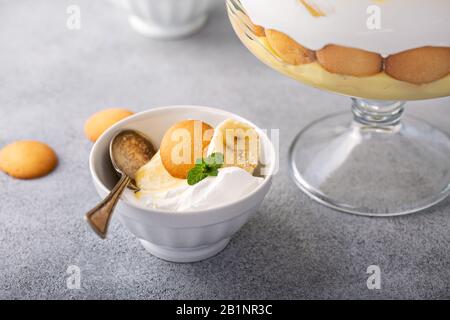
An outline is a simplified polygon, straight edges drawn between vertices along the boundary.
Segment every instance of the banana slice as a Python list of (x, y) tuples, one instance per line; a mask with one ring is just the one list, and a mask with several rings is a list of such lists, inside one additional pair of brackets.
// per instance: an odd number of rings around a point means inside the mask
[(247, 124), (233, 119), (227, 119), (221, 123), (215, 128), (213, 137), (208, 148), (207, 154), (210, 155), (215, 152), (221, 152), (224, 156), (224, 167), (239, 167), (252, 174), (255, 168), (257, 167), (259, 159), (259, 135), (255, 129)]
[(149, 193), (160, 193), (162, 194), (174, 189), (184, 186), (187, 186), (187, 182), (186, 179), (180, 179), (172, 177), (167, 171), (163, 165), (161, 159), (159, 150), (148, 163), (143, 166), (138, 170), (136, 174), (135, 179), (137, 186), (141, 189), (140, 193), (144, 194)]

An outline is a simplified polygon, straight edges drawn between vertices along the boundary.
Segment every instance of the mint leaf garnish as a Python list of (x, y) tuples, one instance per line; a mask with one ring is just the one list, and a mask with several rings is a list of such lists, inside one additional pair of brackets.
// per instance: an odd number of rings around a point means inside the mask
[(218, 169), (222, 167), (224, 161), (224, 157), (222, 153), (214, 153), (209, 156), (203, 159), (197, 159), (194, 167), (188, 172), (187, 181), (189, 185), (194, 185), (201, 181), (209, 176), (218, 176)]
[(209, 167), (218, 169), (222, 167), (224, 162), (224, 157), (222, 153), (212, 153), (209, 157), (205, 158), (204, 161)]

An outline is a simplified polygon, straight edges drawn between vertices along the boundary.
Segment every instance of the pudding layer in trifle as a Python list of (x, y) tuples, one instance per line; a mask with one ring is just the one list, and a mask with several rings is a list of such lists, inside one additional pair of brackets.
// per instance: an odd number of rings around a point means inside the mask
[(448, 16), (450, 9), (450, 1), (446, 0), (332, 0), (229, 0), (229, 12), (234, 29), (244, 44), (260, 59), (273, 68), (295, 79), (317, 87), (347, 95), (369, 99), (392, 100), (415, 100), (446, 96), (450, 96), (450, 20)]

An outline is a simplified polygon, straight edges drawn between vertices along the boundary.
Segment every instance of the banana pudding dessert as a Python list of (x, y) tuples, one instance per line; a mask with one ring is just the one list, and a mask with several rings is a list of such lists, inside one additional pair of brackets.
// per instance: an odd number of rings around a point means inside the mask
[(148, 163), (141, 167), (137, 172), (135, 178), (137, 187), (141, 190), (135, 193), (130, 190), (126, 191), (125, 197), (129, 200), (151, 208), (173, 211), (185, 211), (204, 210), (223, 205), (246, 196), (258, 187), (264, 179), (255, 175), (259, 160), (259, 135), (256, 129), (245, 123), (232, 119), (228, 119), (214, 127), (200, 120), (186, 120), (176, 123), (166, 131), (162, 139), (159, 150)]
[(350, 96), (378, 100), (416, 100), (450, 95), (450, 21), (447, 16), (450, 11), (450, 1), (434, 0), (426, 2), (415, 0), (392, 0), (388, 1), (358, 0), (228, 0), (228, 9), (233, 27), (243, 43), (260, 59), (273, 68), (293, 78), (311, 85)]

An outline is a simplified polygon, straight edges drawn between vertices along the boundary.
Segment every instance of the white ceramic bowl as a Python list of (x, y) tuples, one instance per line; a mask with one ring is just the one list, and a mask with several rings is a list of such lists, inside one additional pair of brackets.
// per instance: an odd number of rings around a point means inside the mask
[(212, 9), (222, 1), (219, 0), (111, 0), (115, 3), (128, 12), (129, 16), (129, 21), (134, 30), (143, 35), (154, 38), (167, 39), (183, 37), (193, 34), (204, 26)]
[[(260, 204), (271, 187), (271, 180), (277, 166), (274, 146), (265, 133), (258, 129), (261, 139), (261, 147), (265, 156), (265, 168), (267, 175), (261, 185), (247, 196), (229, 204), (207, 210), (187, 212), (172, 212), (147, 208), (137, 203), (120, 200), (114, 214), (125, 227), (135, 235), (149, 252), (162, 259), (175, 262), (190, 262), (202, 260), (211, 257), (225, 248), (231, 238), (247, 221), (258, 209)], [(234, 114), (222, 110), (204, 107), (192, 106), (172, 106), (153, 109), (136, 114), (119, 122), (105, 132), (93, 146), (90, 156), (90, 169), (95, 187), (102, 199), (109, 193), (117, 180), (117, 177), (110, 162), (108, 148), (110, 140), (116, 133), (124, 129), (134, 129), (142, 132), (152, 139), (156, 148), (160, 143), (164, 134), (169, 127), (178, 121), (186, 119), (199, 119), (215, 126), (225, 119), (232, 118), (246, 122), (257, 128), (254, 124)]]

